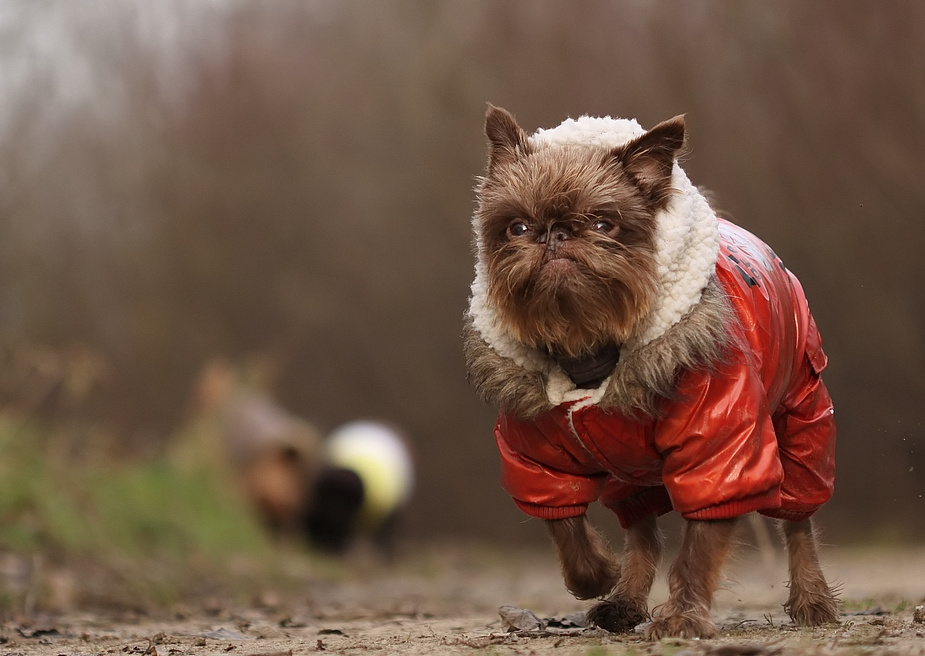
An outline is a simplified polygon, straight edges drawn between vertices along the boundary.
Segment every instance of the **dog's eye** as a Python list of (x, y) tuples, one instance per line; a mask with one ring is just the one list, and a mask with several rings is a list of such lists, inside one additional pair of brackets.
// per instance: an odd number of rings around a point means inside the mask
[(597, 219), (592, 224), (595, 230), (607, 234), (614, 234), (616, 226), (611, 222), (607, 220), (603, 219)]
[(525, 235), (529, 230), (528, 226), (523, 222), (517, 221), (512, 223), (508, 227), (508, 234), (513, 237), (520, 237)]

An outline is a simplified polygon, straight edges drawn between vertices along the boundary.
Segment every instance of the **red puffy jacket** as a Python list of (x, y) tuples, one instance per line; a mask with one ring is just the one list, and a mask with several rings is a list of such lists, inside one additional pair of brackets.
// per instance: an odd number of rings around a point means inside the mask
[(819, 375), (827, 363), (818, 332), (800, 284), (768, 246), (738, 226), (720, 220), (721, 248), (715, 272), (740, 321), (748, 345), (714, 373), (687, 371), (680, 376), (676, 401), (666, 401), (660, 417), (637, 419), (602, 410), (588, 400), (564, 402), (534, 419), (523, 421), (502, 413), (494, 430), (502, 460), (502, 485), (523, 511), (537, 518), (552, 519), (582, 515), (591, 501), (599, 500), (615, 512), (624, 528), (646, 515), (677, 509), (686, 519), (723, 519), (754, 511), (777, 518), (797, 519), (808, 517), (829, 499), (833, 491), (835, 432), (831, 399)]

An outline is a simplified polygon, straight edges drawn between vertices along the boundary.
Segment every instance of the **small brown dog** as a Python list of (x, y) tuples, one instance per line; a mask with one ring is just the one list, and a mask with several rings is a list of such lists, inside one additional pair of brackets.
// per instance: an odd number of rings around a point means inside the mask
[[(489, 107), (485, 126), (491, 151), (474, 219), (477, 265), (464, 332), (469, 379), (482, 397), (500, 408), (495, 434), (502, 460), (502, 484), (524, 512), (547, 521), (568, 589), (578, 598), (602, 598), (589, 612), (590, 621), (613, 632), (628, 631), (648, 617), (647, 601), (662, 550), (655, 517), (675, 508), (687, 521), (681, 549), (669, 572), (670, 597), (647, 627), (646, 636), (711, 637), (717, 631), (708, 613), (738, 516), (754, 510), (781, 520), (790, 558), (790, 593), (785, 608), (799, 626), (837, 621), (836, 598), (821, 572), (810, 517), (831, 495), (834, 478), (834, 427), (831, 401), (819, 375), (827, 361), (800, 284), (766, 245), (742, 229), (719, 218), (676, 162), (685, 142), (685, 119), (677, 116), (646, 131), (632, 120), (583, 117), (528, 136), (505, 109)], [(586, 519), (588, 503), (598, 500), (615, 512), (628, 534), (621, 564)]]

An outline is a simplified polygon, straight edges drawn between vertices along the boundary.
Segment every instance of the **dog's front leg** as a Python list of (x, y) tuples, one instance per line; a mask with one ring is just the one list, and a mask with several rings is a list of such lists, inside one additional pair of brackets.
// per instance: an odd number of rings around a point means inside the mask
[(646, 638), (656, 640), (664, 637), (707, 638), (715, 636), (717, 630), (710, 617), (713, 595), (717, 587), (722, 565), (731, 545), (736, 523), (735, 519), (720, 520), (691, 520), (686, 523), (681, 549), (669, 572), (669, 600), (656, 609), (656, 616), (646, 630)]
[(547, 527), (555, 545), (566, 587), (577, 599), (589, 599), (602, 596), (610, 592), (620, 578), (620, 567), (604, 539), (594, 528), (585, 515), (575, 517), (546, 521)]
[(661, 556), (661, 542), (655, 515), (650, 515), (630, 526), (627, 533), (625, 551), (622, 562), (622, 574), (619, 582), (607, 598), (590, 609), (588, 613), (589, 622), (614, 633), (631, 632), (635, 626), (645, 621), (648, 616), (648, 598)]
[(783, 607), (797, 625), (812, 626), (838, 621), (837, 596), (827, 583), (823, 574), (818, 560), (816, 539), (810, 518), (799, 521), (782, 521), (782, 528), (787, 544), (789, 560), (789, 599)]

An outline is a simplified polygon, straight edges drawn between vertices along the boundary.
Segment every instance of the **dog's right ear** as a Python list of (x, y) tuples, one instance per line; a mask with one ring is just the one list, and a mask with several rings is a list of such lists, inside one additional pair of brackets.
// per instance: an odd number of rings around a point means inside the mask
[(519, 126), (511, 113), (504, 109), (489, 104), (486, 112), (485, 131), (490, 143), (489, 172), (499, 165), (512, 162), (527, 153), (528, 149), (527, 135)]

